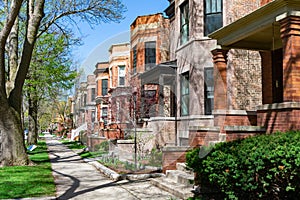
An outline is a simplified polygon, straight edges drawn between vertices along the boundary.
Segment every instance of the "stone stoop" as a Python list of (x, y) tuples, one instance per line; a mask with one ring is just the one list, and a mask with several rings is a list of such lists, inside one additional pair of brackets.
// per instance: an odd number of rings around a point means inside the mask
[(213, 146), (218, 143), (223, 142), (227, 141), (226, 140), (226, 134), (222, 133), (219, 133), (219, 140), (215, 141), (209, 141), (208, 144), (209, 146)]
[(189, 198), (194, 196), (194, 194), (192, 193), (194, 181), (194, 173), (191, 171), (187, 169), (184, 163), (177, 163), (176, 166), (177, 170), (167, 170), (166, 172), (166, 176), (158, 178), (151, 179), (151, 183), (156, 186), (180, 198), (185, 200)]

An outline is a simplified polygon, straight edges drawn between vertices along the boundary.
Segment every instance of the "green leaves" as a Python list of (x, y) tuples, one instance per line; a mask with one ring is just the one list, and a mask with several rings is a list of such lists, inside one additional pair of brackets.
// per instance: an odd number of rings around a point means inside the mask
[(204, 158), (197, 158), (197, 148), (187, 154), (187, 165), (196, 171), (200, 180), (200, 185), (204, 186), (209, 185), (220, 188), (228, 199), (279, 199), (287, 199), (300, 194), (300, 168), (300, 132), (277, 133), (270, 135), (263, 135), (216, 145), (214, 149)]

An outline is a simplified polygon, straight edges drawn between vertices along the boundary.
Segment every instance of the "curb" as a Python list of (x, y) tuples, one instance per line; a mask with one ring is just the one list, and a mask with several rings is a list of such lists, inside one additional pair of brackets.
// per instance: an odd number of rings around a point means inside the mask
[(143, 180), (151, 178), (155, 178), (165, 176), (163, 173), (142, 174), (119, 174), (116, 172), (108, 168), (97, 161), (84, 158), (86, 159), (82, 159), (89, 164), (93, 165), (95, 168), (101, 172), (106, 176), (115, 181), (124, 180), (132, 180), (130, 181), (137, 180)]

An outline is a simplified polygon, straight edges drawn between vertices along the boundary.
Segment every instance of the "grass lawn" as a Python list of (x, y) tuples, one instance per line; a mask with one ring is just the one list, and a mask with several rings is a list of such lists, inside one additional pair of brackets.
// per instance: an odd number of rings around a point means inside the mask
[(48, 156), (46, 143), (44, 141), (40, 141), (37, 148), (33, 152), (28, 152), (30, 159), (34, 164), (33, 166), (18, 166), (6, 167), (0, 168), (0, 199), (15, 198), (35, 197), (44, 196), (55, 196), (55, 187), (54, 180), (52, 175), (52, 171)]
[(70, 149), (81, 149), (86, 148), (86, 146), (81, 144), (80, 142), (76, 141), (62, 140), (60, 141)]
[[(68, 147), (68, 148), (76, 150), (74, 149), (82, 149), (86, 148), (86, 146), (81, 144), (81, 143), (77, 141), (62, 140), (60, 141)], [(108, 152), (102, 151), (91, 152), (89, 151), (84, 151), (80, 153), (77, 154), (83, 158), (95, 158), (100, 156)]]

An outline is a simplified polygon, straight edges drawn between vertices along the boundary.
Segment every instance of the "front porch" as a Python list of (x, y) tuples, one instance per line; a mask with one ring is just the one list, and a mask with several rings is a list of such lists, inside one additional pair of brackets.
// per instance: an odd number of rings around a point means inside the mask
[[(209, 35), (209, 37), (217, 40), (218, 48), (212, 50), (214, 66), (214, 84), (215, 88), (214, 95), (214, 126), (217, 131), (212, 131), (212, 127), (204, 127), (196, 129), (191, 126), (190, 133), (190, 146), (206, 145), (211, 141), (204, 140), (210, 138), (221, 141), (225, 137), (227, 141), (264, 133), (273, 133), (277, 131), (300, 130), (300, 58), (300, 0), (275, 0), (265, 5), (257, 10), (229, 25)], [(240, 49), (258, 51), (261, 58), (262, 86), (262, 105), (257, 105), (255, 110), (251, 111), (243, 110), (232, 110), (232, 106), (227, 97), (232, 85), (228, 83), (228, 52), (232, 49)]]

